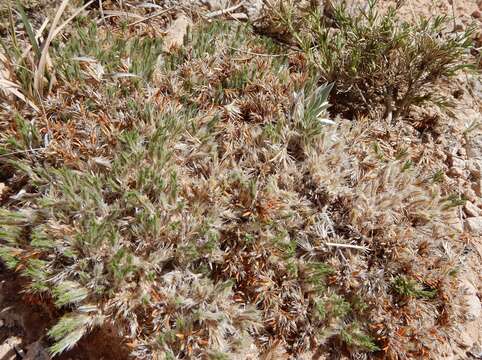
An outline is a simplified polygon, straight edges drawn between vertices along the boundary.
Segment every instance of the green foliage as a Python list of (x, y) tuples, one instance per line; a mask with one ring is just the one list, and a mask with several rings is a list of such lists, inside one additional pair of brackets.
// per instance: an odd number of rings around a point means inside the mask
[(424, 103), (428, 101), (439, 104), (447, 104), (446, 99), (439, 98), (433, 90), (433, 85), (442, 78), (452, 76), (460, 70), (470, 66), (463, 60), (471, 45), (471, 39), (474, 29), (470, 27), (463, 33), (450, 33), (448, 17), (440, 16), (429, 19), (421, 18), (414, 24), (402, 21), (398, 15), (399, 5), (390, 8), (385, 12), (378, 11), (378, 0), (370, 0), (366, 9), (353, 14), (342, 4), (334, 8), (332, 23), (318, 12), (302, 13), (287, 1), (281, 0), (278, 6), (271, 7), (266, 20), (270, 27), (277, 25), (285, 28), (284, 34), (286, 41), (294, 41), (307, 55), (323, 81), (335, 84), (334, 98), (337, 111), (349, 111), (353, 113), (364, 113), (378, 106), (383, 106), (387, 117), (395, 119), (408, 113), (410, 106)]
[(23, 119), (19, 114), (15, 114), (15, 123), (17, 127), (17, 131), (19, 138), (17, 144), (17, 148), (22, 150), (34, 148), (38, 147), (41, 143), (41, 138), (38, 132), (37, 127)]
[(14, 254), (18, 254), (18, 250), (15, 248), (3, 245), (0, 248), (0, 258), (3, 262), (7, 268), (12, 270), (16, 268), (20, 261), (19, 260)]
[(20, 1), (21, 0), (17, 0), (17, 8), (21, 16), (21, 19), (26, 31), (29, 38), (31, 44), (35, 52), (36, 58), (38, 61), (40, 58), (41, 52), (38, 44), (32, 29), (32, 27), (23, 7)]
[(445, 208), (448, 209), (455, 207), (462, 206), (466, 203), (467, 200), (465, 196), (454, 193), (449, 195), (443, 199)]
[(325, 281), (327, 276), (334, 273), (334, 270), (329, 266), (323, 263), (318, 262), (308, 263), (308, 272), (307, 277), (310, 283), (314, 286), (314, 290), (319, 292), (325, 290)]
[(437, 289), (425, 289), (417, 282), (404, 276), (398, 276), (393, 282), (393, 288), (396, 293), (405, 297), (412, 297), (429, 299), (434, 298), (437, 294)]
[(82, 288), (79, 284), (72, 281), (63, 281), (52, 290), (53, 295), (56, 300), (56, 305), (60, 307), (69, 304), (73, 304), (81, 302), (88, 297), (88, 291), (84, 288)]
[[(297, 94), (293, 114), (294, 122), (299, 128), (304, 137), (303, 141), (309, 144), (311, 140), (322, 133), (324, 125), (330, 125), (335, 123), (327, 118), (327, 110), (329, 106), (328, 101), (329, 94), (333, 87), (333, 84), (325, 84), (314, 89), (309, 88), (313, 86), (308, 86), (303, 90)], [(305, 92), (307, 92), (305, 100)]]
[(340, 317), (344, 317), (349, 314), (351, 310), (351, 306), (349, 302), (348, 302), (342, 297), (338, 295), (333, 295), (329, 300), (329, 302), (333, 316), (336, 318)]
[(42, 293), (50, 291), (48, 280), (48, 268), (47, 270), (48, 263), (47, 261), (38, 259), (29, 259), (26, 268), (23, 272), (23, 275), (29, 278), (32, 282), (30, 286), (33, 293)]
[(432, 177), (432, 181), (435, 183), (442, 183), (444, 180), (444, 175), (445, 175), (444, 171), (440, 169), (435, 172)]
[(49, 349), (53, 357), (54, 356), (58, 355), (70, 349), (87, 333), (90, 328), (103, 322), (104, 319), (100, 316), (93, 314), (89, 314), (91, 309), (85, 309), (87, 313), (80, 313), (63, 316), (53, 328), (47, 333), (57, 342)]
[(348, 326), (341, 331), (341, 336), (342, 340), (346, 342), (347, 344), (352, 345), (358, 346), (372, 352), (380, 350), (380, 349), (371, 337), (367, 335), (360, 329), (358, 324), (355, 323)]

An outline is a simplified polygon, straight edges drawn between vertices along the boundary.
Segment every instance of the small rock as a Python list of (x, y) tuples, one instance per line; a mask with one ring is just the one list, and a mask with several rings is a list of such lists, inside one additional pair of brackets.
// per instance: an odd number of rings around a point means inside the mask
[(249, 1), (245, 6), (248, 17), (250, 19), (255, 22), (260, 16), (263, 6), (263, 0), (255, 0), (253, 1)]
[(463, 223), (461, 221), (457, 221), (450, 224), (449, 223), (450, 228), (454, 230), (454, 231), (458, 233), (462, 233), (464, 229)]
[(472, 321), (471, 323), (469, 323), (465, 330), (466, 331), (461, 332), (459, 336), (457, 336), (455, 340), (462, 346), (466, 348), (472, 348), (475, 343), (475, 339), (472, 335), (475, 330), (475, 327)]
[(448, 172), (448, 175), (452, 177), (460, 177), (460, 178), (464, 177), (464, 170), (460, 168), (456, 167), (452, 167)]
[(470, 173), (472, 182), (472, 187), (477, 196), (482, 197), (482, 161), (480, 160), (471, 160), (468, 169)]
[(479, 217), (474, 217), (466, 219), (465, 225), (467, 230), (471, 232), (475, 235), (482, 235), (482, 216), (477, 216)]
[(477, 19), (481, 18), (481, 12), (479, 10), (475, 10), (471, 15), (472, 17)]
[(481, 314), (482, 310), (482, 306), (480, 301), (477, 295), (477, 291), (475, 287), (468, 281), (464, 281), (462, 286), (464, 287), (465, 291), (464, 299), (467, 305), (467, 311), (466, 315), (468, 320), (473, 321), (479, 318)]
[(452, 156), (449, 158), (451, 167), (459, 168), (460, 169), (465, 169), (466, 163), (464, 160), (459, 158), (455, 156)]
[(463, 194), (466, 199), (471, 202), (474, 203), (477, 201), (477, 196), (476, 192), (472, 189), (468, 187), (464, 189)]
[(464, 211), (467, 215), (469, 217), (477, 217), (482, 215), (482, 211), (475, 205), (472, 203), (468, 201), (467, 201), (464, 206)]
[(462, 22), (459, 20), (458, 19), (455, 23), (454, 30), (455, 31), (459, 32), (464, 30), (464, 26)]
[(29, 345), (27, 348), (26, 356), (22, 359), (25, 360), (50, 360), (50, 358), (47, 352), (40, 342), (38, 341)]
[(167, 33), (164, 39), (164, 51), (169, 51), (174, 48), (180, 48), (183, 44), (185, 34), (186, 35), (188, 28), (192, 23), (190, 19), (184, 15), (180, 15), (169, 27), (167, 30)]
[(482, 359), (482, 346), (475, 344), (469, 351), (470, 355), (477, 359)]
[(472, 177), (477, 178), (481, 178), (482, 174), (482, 160), (472, 159), (470, 159), (466, 161), (466, 169), (469, 170), (470, 173)]
[(15, 337), (10, 337), (4, 341), (2, 345), (0, 345), (0, 359), (3, 360), (14, 360), (18, 357), (17, 356), (16, 348), (19, 347), (22, 342), (21, 338)]
[(457, 233), (463, 233), (463, 224), (461, 223), (450, 224), (451, 229)]
[(482, 197), (482, 178), (477, 178), (479, 179), (475, 179), (472, 186), (475, 194), (479, 197)]
[(466, 151), (464, 147), (460, 147), (457, 153), (459, 156), (466, 157), (467, 155)]
[(203, 0), (202, 3), (207, 6), (210, 11), (214, 11), (223, 9), (228, 7), (229, 6), (229, 2), (226, 0)]
[(482, 160), (482, 134), (478, 134), (470, 136), (470, 134), (467, 139), (466, 149), (468, 157), (475, 159)]

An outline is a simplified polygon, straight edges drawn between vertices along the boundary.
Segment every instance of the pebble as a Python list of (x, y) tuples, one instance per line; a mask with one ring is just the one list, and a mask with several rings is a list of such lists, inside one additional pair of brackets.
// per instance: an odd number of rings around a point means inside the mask
[(460, 221), (456, 221), (450, 224), (449, 225), (452, 230), (458, 233), (462, 233), (464, 230), (463, 223)]
[(2, 345), (0, 345), (0, 359), (3, 360), (14, 360), (18, 357), (17, 356), (16, 348), (20, 346), (22, 342), (21, 338), (15, 337), (9, 337), (4, 341)]
[(466, 348), (472, 348), (475, 343), (475, 340), (473, 334), (477, 330), (477, 326), (472, 322), (468, 324), (467, 325), (463, 332), (461, 332), (459, 336), (455, 339), (460, 345)]
[(464, 160), (455, 156), (451, 156), (450, 160), (451, 164), (451, 166), (456, 168), (463, 169), (465, 168), (466, 164)]
[(460, 32), (464, 30), (464, 26), (462, 22), (459, 20), (457, 20), (455, 24), (454, 29), (455, 31)]
[(260, 17), (262, 8), (263, 8), (263, 0), (255, 0), (248, 2), (249, 3), (243, 6), (245, 6), (248, 17), (250, 20), (254, 21)]
[(469, 281), (465, 280), (463, 283), (463, 287), (466, 291), (465, 292), (464, 299), (467, 305), (467, 311), (466, 315), (468, 320), (473, 321), (479, 318), (482, 312), (482, 306), (480, 301), (477, 295), (477, 290)]
[(479, 216), (475, 217), (467, 218), (465, 224), (466, 229), (471, 232), (475, 235), (482, 235), (482, 216)]
[(464, 206), (464, 211), (468, 217), (477, 217), (481, 215), (482, 215), (482, 211), (474, 204), (468, 201), (467, 201)]
[(200, 1), (207, 6), (210, 11), (214, 11), (224, 9), (228, 7), (229, 7), (228, 2), (229, 1), (223, 0), (203, 0), (205, 1)]
[(464, 173), (463, 169), (457, 167), (453, 167), (448, 171), (448, 175), (450, 175), (452, 177), (464, 177)]
[(475, 344), (469, 351), (469, 353), (476, 359), (482, 359), (482, 346)]
[(466, 161), (466, 169), (469, 170), (470, 173), (472, 177), (477, 178), (477, 179), (482, 177), (482, 161), (480, 160), (475, 159), (471, 159)]
[(38, 341), (31, 344), (27, 347), (27, 352), (23, 360), (49, 360), (50, 358), (47, 352), (42, 344)]
[(468, 157), (476, 159), (482, 160), (482, 134), (478, 133), (480, 134), (475, 134), (472, 136), (468, 136), (466, 148), (467, 154)]
[(477, 201), (477, 196), (476, 192), (472, 189), (468, 187), (464, 189), (463, 194), (467, 200), (473, 203)]
[(184, 15), (181, 15), (172, 23), (166, 31), (166, 35), (164, 39), (164, 45), (163, 47), (164, 51), (169, 51), (173, 48), (180, 48), (183, 44), (184, 37), (187, 32), (188, 27), (192, 25), (191, 19)]

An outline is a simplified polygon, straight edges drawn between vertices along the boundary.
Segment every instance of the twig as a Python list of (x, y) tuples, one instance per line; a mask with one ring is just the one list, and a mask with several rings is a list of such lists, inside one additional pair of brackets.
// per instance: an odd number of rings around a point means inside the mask
[(156, 13), (152, 15), (142, 19), (134, 22), (128, 25), (129, 26), (133, 26), (140, 23), (151, 19), (161, 15), (172, 10), (175, 7), (170, 7), (168, 8), (163, 10)]
[(90, 0), (90, 1), (80, 8), (79, 8), (65, 21), (58, 27), (55, 30), (53, 35), (54, 37), (57, 36), (60, 31), (69, 23), (79, 14), (84, 10), (91, 4), (92, 4), (94, 0)]
[(455, 12), (455, 0), (452, 0), (451, 3), (452, 12), (453, 22), (453, 29), (455, 32), (456, 27)]
[[(137, 14), (124, 11), (112, 10), (104, 10), (104, 16), (104, 20), (113, 17), (131, 17), (144, 20), (145, 18), (142, 16)], [(103, 19), (101, 19), (96, 22), (99, 23), (103, 20)]]
[(6, 157), (10, 156), (24, 153), (33, 152), (46, 149), (43, 147), (39, 148), (36, 148), (24, 150), (21, 150), (9, 153), (4, 154), (0, 154), (0, 157)]
[(409, 0), (409, 4), (413, 20), (415, 21), (417, 20), (413, 4), (412, 0)]
[(244, 1), (241, 1), (239, 4), (232, 6), (228, 8), (223, 9), (211, 12), (206, 14), (205, 17), (210, 18), (211, 18), (223, 15), (234, 11), (244, 5)]
[[(35, 35), (35, 39), (38, 41), (39, 40), (49, 21), (49, 20), (47, 17), (41, 26), (37, 31)], [(30, 43), (25, 50), (23, 52), (20, 57), (20, 62), (25, 58), (32, 48), (32, 46)]]
[(18, 84), (16, 84), (3, 77), (1, 73), (0, 74), (0, 90), (7, 91), (14, 95), (23, 101), (31, 106), (36, 112), (40, 112), (40, 109), (36, 106), (34, 102), (29, 99), (19, 91), (19, 87)]
[(277, 57), (288, 56), (294, 53), (276, 54), (260, 53), (252, 52), (250, 51), (237, 48), (226, 45), (227, 48), (240, 52), (242, 52), (251, 55), (256, 56), (273, 57)]
[(35, 72), (34, 77), (33, 87), (34, 91), (42, 95), (43, 91), (43, 85), (45, 69), (47, 64), (47, 60), (48, 52), (50, 44), (54, 37), (55, 32), (61, 16), (68, 4), (69, 0), (63, 0), (58, 9), (56, 13), (53, 21), (48, 35), (43, 46), (37, 68)]
[(247, 15), (244, 13), (236, 13), (232, 14), (228, 14), (230, 18), (236, 21), (241, 23), (243, 21), (247, 21), (249, 19)]
[(322, 244), (333, 247), (346, 248), (355, 249), (364, 251), (368, 251), (369, 249), (368, 247), (355, 245), (349, 244), (333, 243), (327, 242)]
[(101, 0), (99, 0), (99, 7), (101, 18), (104, 24), (106, 24), (104, 12), (103, 5), (103, 1)]

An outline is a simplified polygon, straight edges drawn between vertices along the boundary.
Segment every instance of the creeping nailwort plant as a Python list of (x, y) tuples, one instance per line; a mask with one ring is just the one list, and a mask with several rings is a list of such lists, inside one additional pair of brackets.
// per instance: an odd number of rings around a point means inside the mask
[[(366, 12), (350, 17), (344, 8), (335, 9), (331, 25), (316, 12), (306, 16), (285, 2), (264, 18), (280, 36), (260, 37), (253, 26), (218, 20), (194, 23), (181, 48), (165, 52), (161, 37), (153, 37), (148, 27), (82, 18), (71, 24), (70, 32), (52, 41), (41, 93), (32, 92), (35, 45), (24, 60), (17, 44), (32, 41), (30, 34), (12, 31), (4, 45), (9, 55), (1, 59), (23, 101), (2, 93), (8, 108), (0, 107), (0, 158), (0, 173), (10, 189), (0, 196), (0, 257), (3, 265), (28, 280), (25, 291), (61, 314), (48, 332), (51, 355), (63, 354), (97, 328), (109, 328), (129, 346), (133, 357), (140, 359), (184, 359), (311, 358), (317, 353), (410, 358), (435, 350), (455, 327), (458, 289), (453, 269), (460, 266), (454, 256), (461, 248), (449, 226), (462, 202), (449, 191), (439, 164), (420, 161), (422, 151), (394, 133), (383, 116), (361, 117), (355, 122), (341, 120), (340, 113), (381, 106), (394, 118), (402, 116), (417, 100), (426, 100), (434, 80), (458, 70), (467, 35), (433, 36), (444, 23), (440, 18), (410, 26), (397, 23), (395, 10), (379, 15), (373, 1)], [(433, 323), (447, 315), (450, 319), (434, 328)]]

